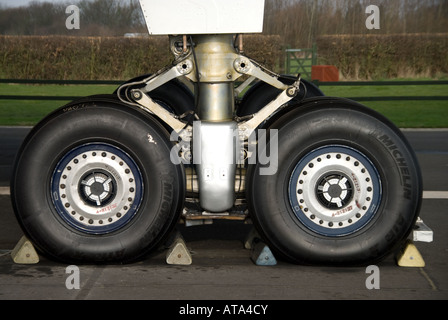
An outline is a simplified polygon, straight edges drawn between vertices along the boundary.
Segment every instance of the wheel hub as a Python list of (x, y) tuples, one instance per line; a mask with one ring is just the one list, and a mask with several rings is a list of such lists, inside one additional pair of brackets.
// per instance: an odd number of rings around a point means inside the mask
[(107, 144), (89, 144), (76, 148), (65, 155), (57, 166), (52, 179), (52, 191), (53, 201), (58, 212), (70, 225), (89, 233), (106, 233), (111, 232), (121, 227), (130, 220), (141, 203), (143, 187), (141, 174), (133, 160), (122, 150)]
[(106, 173), (97, 172), (93, 171), (94, 172), (89, 173), (81, 180), (79, 188), (86, 200), (90, 200), (94, 204), (98, 206), (104, 205), (108, 203), (112, 198), (114, 194), (116, 187), (114, 187), (115, 181), (112, 176), (110, 176)]
[(320, 179), (320, 181), (317, 186), (316, 194), (322, 205), (329, 208), (340, 208), (345, 206), (351, 200), (353, 195), (351, 181), (343, 174), (329, 174), (331, 175), (326, 175)]
[(290, 201), (294, 212), (301, 222), (310, 229), (318, 233), (329, 236), (340, 236), (349, 234), (361, 228), (372, 218), (378, 207), (381, 199), (381, 184), (378, 172), (366, 156), (358, 151), (344, 146), (328, 146), (314, 150), (299, 161), (292, 174), (289, 186)]

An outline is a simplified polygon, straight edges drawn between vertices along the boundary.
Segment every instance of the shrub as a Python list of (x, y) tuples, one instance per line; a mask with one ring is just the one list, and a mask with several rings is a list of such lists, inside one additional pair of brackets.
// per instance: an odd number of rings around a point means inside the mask
[[(162, 68), (171, 62), (173, 57), (169, 49), (168, 36), (134, 38), (114, 37), (75, 37), (53, 36), (0, 36), (0, 78), (27, 79), (77, 80), (125, 80), (143, 74), (152, 73)], [(281, 53), (279, 36), (248, 36), (245, 43), (246, 52), (255, 59), (270, 68), (274, 68), (278, 63), (278, 59)]]
[(338, 66), (342, 79), (362, 80), (396, 78), (427, 77), (436, 77), (441, 74), (448, 74), (448, 34), (393, 34), (389, 35), (332, 35), (319, 37), (317, 41), (318, 60), (320, 64), (328, 64)]

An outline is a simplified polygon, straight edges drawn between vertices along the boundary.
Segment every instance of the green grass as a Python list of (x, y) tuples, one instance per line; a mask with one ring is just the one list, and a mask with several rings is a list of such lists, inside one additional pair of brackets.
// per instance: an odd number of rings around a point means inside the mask
[[(47, 101), (41, 100), (0, 100), (0, 125), (7, 126), (20, 126), (18, 125), (30, 126), (34, 125), (48, 114), (59, 107), (70, 101), (56, 100)], [(116, 89), (117, 85), (32, 85), (0, 84), (0, 95), (19, 95), (42, 96), (86, 96), (96, 94), (112, 93)]]
[(448, 128), (448, 101), (374, 101), (370, 102), (364, 102), (362, 103), (384, 115), (396, 125), (401, 128)]
[(380, 96), (448, 96), (448, 85), (408, 85), (404, 86), (400, 85), (394, 85), (386, 86), (388, 85), (356, 86), (331, 86), (321, 85), (320, 89), (327, 95), (346, 97), (356, 97), (367, 96), (371, 97)]
[[(361, 103), (379, 112), (387, 117), (399, 127), (406, 128), (448, 128), (448, 100), (441, 100), (437, 101), (425, 100), (423, 101), (362, 101)], [(416, 96), (428, 96), (432, 97), (439, 96), (448, 96), (448, 85), (421, 85), (391, 86), (323, 86), (319, 87), (327, 96), (348, 97), (352, 98), (361, 97)]]
[[(399, 127), (414, 128), (448, 128), (448, 101), (367, 101), (362, 103), (386, 116)], [(328, 86), (322, 85), (321, 89), (327, 96), (346, 97), (402, 96), (435, 96), (448, 95), (448, 85), (443, 85), (375, 86)], [(52, 101), (6, 100), (0, 100), (0, 125), (14, 126), (19, 125), (34, 125), (46, 115), (69, 101)], [(104, 93), (112, 93), (117, 86), (113, 85), (30, 85), (0, 84), (0, 95), (11, 95), (74, 96), (85, 96)]]

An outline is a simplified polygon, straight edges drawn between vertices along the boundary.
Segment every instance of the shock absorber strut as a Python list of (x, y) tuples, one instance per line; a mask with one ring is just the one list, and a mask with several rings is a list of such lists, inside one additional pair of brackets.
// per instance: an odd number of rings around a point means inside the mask
[(201, 120), (211, 122), (219, 122), (232, 120), (234, 111), (234, 82), (235, 72), (233, 67), (233, 63), (237, 55), (235, 48), (233, 46), (233, 35), (200, 35), (194, 37), (195, 47), (195, 52), (199, 78), (197, 82), (199, 96), (197, 96), (198, 115)]
[(193, 126), (193, 162), (195, 163), (199, 186), (199, 196), (201, 207), (205, 210), (212, 212), (219, 212), (227, 210), (233, 206), (235, 198), (234, 192), (236, 164), (236, 156), (239, 152), (239, 143), (237, 123), (233, 119), (235, 106), (234, 101), (234, 79), (237, 75), (232, 63), (238, 55), (233, 45), (233, 35), (202, 35), (194, 37), (197, 74), (199, 78), (196, 83), (197, 114), (201, 120), (196, 122)]

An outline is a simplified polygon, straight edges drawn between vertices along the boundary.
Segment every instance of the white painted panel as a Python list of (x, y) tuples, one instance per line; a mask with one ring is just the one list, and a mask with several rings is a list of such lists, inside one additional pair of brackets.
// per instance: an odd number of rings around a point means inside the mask
[(140, 0), (141, 5), (149, 33), (153, 35), (200, 34), (215, 34), (256, 33), (262, 32), (264, 8), (264, 0)]

